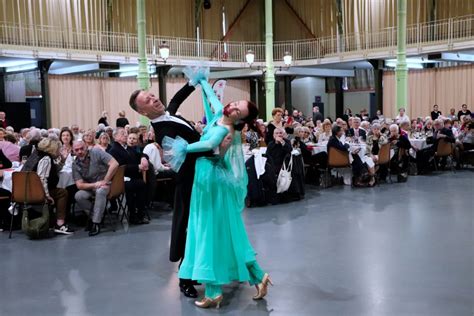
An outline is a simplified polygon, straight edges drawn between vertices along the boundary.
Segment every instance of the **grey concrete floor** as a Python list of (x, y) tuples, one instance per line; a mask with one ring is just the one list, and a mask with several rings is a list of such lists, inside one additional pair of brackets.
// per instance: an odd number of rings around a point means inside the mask
[(270, 273), (275, 283), (265, 301), (253, 302), (254, 289), (245, 284), (232, 284), (224, 288), (225, 301), (220, 310), (199, 310), (193, 306), (193, 300), (180, 295), (177, 284), (177, 265), (168, 262), (171, 213), (154, 211), (152, 224), (105, 232), (91, 239), (82, 230), (72, 236), (59, 236), (49, 240), (31, 241), (18, 231), (9, 241), (6, 232), (0, 233), (0, 315), (197, 315), (210, 314), (245, 315), (462, 315), (473, 316), (474, 288), (474, 262), (473, 213), (474, 173), (469, 170), (455, 173), (447, 172), (438, 175), (411, 177), (407, 183), (360, 189), (340, 186), (324, 190), (309, 189), (305, 200), (289, 204), (249, 209), (243, 212), (249, 236), (258, 254), (260, 265)]

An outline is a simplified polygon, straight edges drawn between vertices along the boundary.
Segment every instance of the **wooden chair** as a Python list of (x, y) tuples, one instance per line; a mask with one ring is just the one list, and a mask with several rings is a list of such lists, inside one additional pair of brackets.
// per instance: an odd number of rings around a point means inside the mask
[[(388, 143), (381, 146), (379, 151), (378, 158), (377, 166), (386, 166), (388, 171), (388, 179), (390, 183), (392, 183), (390, 165), (390, 143)], [(377, 183), (379, 183), (379, 172), (377, 172)]]
[(329, 187), (328, 186), (330, 179), (330, 169), (333, 168), (351, 168), (351, 166), (349, 158), (349, 154), (348, 152), (344, 152), (333, 147), (329, 147), (328, 150), (328, 161), (326, 171), (325, 182), (325, 187)]
[[(127, 216), (127, 221), (128, 219), (126, 207), (123, 205), (123, 201), (125, 192), (125, 181), (124, 183), (125, 165), (119, 166), (112, 178), (110, 186), (110, 190), (107, 196), (107, 200), (104, 215), (108, 215), (112, 223), (112, 215), (108, 207), (110, 205), (110, 201), (116, 199), (118, 206), (117, 213), (117, 217), (120, 216), (120, 211), (123, 211), (121, 221), (123, 221), (124, 216)], [(113, 231), (115, 231), (116, 223), (113, 223)]]
[[(31, 204), (39, 204), (43, 205), (47, 203), (46, 196), (42, 183), (39, 177), (36, 172), (32, 171), (21, 171), (12, 173), (12, 202), (22, 204), (24, 210)], [(12, 214), (11, 219), (9, 237), (11, 239), (13, 227), (13, 220), (14, 214)]]
[(434, 157), (435, 161), (435, 170), (438, 171), (438, 163), (440, 158), (446, 157), (446, 159), (450, 159), (451, 160), (450, 167), (451, 165), (451, 169), (454, 173), (453, 156), (453, 147), (452, 143), (448, 142), (443, 139), (439, 139), (438, 143)]

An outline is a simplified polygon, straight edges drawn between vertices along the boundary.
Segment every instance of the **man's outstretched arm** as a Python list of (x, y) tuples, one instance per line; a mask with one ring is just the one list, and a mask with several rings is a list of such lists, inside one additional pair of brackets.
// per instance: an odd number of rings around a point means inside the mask
[(171, 115), (175, 115), (178, 110), (179, 107), (185, 100), (195, 89), (195, 87), (190, 85), (187, 82), (173, 97), (170, 101), (167, 110)]

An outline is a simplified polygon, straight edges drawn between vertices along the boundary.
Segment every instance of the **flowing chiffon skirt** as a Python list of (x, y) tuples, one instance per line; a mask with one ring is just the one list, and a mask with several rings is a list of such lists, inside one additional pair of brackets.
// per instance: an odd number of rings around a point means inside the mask
[(248, 281), (251, 285), (260, 282), (249, 271), (248, 267), (255, 263), (255, 252), (249, 241), (241, 215), (246, 194), (246, 176), (243, 184), (241, 179), (235, 177), (235, 173), (223, 157), (202, 157), (197, 160), (194, 184), (192, 194), (186, 244), (185, 256), (179, 272), (180, 278), (197, 280), (202, 283), (217, 285), (227, 284), (233, 281)]

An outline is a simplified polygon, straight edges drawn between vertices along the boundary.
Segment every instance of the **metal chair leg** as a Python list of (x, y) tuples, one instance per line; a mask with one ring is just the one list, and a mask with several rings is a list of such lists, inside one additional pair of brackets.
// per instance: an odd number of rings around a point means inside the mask
[[(11, 239), (12, 238), (13, 224), (14, 215), (15, 214), (11, 214), (11, 220), (10, 224), (9, 239)], [(14, 211), (12, 212), (14, 213)]]

